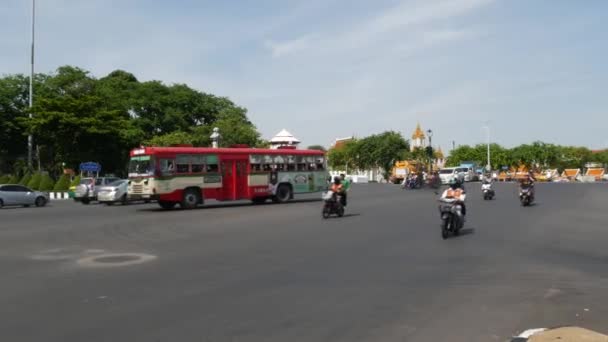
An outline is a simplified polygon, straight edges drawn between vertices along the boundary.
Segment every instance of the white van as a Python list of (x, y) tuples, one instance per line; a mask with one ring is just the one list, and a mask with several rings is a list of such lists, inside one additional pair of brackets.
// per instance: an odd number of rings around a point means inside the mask
[(448, 184), (450, 180), (456, 176), (457, 174), (457, 168), (455, 167), (447, 167), (449, 168), (444, 168), (439, 171), (439, 176), (442, 184)]
[(472, 168), (466, 167), (457, 167), (455, 171), (457, 173), (455, 174), (461, 175), (461, 173), (464, 178), (465, 183), (466, 182), (470, 182), (474, 180), (474, 172)]

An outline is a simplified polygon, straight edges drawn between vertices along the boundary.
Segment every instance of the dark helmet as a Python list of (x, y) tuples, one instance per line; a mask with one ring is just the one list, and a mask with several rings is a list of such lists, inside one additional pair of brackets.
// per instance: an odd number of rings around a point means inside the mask
[(459, 187), (459, 182), (456, 177), (454, 177), (449, 180), (449, 184), (450, 188), (455, 189)]
[(337, 177), (334, 177), (334, 184), (341, 184), (341, 178), (339, 176), (335, 176)]

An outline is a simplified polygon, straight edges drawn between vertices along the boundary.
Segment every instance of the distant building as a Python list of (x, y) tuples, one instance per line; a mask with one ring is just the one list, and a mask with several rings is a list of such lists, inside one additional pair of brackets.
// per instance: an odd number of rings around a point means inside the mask
[(289, 132), (285, 129), (283, 129), (270, 140), (270, 149), (277, 149), (281, 147), (296, 147), (301, 141), (296, 138)]

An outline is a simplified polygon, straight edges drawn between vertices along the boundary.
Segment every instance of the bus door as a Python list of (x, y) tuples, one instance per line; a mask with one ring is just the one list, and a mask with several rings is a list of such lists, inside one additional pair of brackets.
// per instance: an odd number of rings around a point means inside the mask
[(235, 168), (235, 172), (236, 178), (235, 176), (236, 192), (236, 199), (244, 199), (249, 198), (248, 175), (248, 164), (247, 160), (240, 160), (236, 162)]
[(225, 200), (234, 200), (248, 198), (247, 160), (230, 160), (222, 160), (222, 198)]
[(222, 197), (221, 195), (222, 200), (232, 200), (236, 199), (235, 188), (236, 190), (235, 177), (235, 162), (231, 160), (223, 160), (221, 164), (222, 178)]

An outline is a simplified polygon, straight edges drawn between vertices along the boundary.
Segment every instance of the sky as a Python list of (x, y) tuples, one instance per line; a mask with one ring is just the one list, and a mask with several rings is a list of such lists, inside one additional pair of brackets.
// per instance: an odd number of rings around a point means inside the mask
[[(608, 149), (608, 0), (288, 0), (225, 1), (190, 0), (36, 0), (36, 71), (51, 72), (63, 65), (75, 65), (101, 77), (118, 68), (131, 72), (141, 80), (160, 80), (168, 84), (185, 83), (201, 91), (227, 97), (247, 108), (249, 117), (267, 140), (285, 127), (305, 144), (331, 145), (335, 139), (352, 135), (360, 137), (389, 130), (399, 131), (409, 139), (417, 123), (433, 132), (433, 143), (448, 151), (452, 145), (485, 143), (489, 125), (491, 141), (510, 146), (537, 141)], [(0, 74), (29, 73), (31, 0), (1, 0), (0, 5)]]

